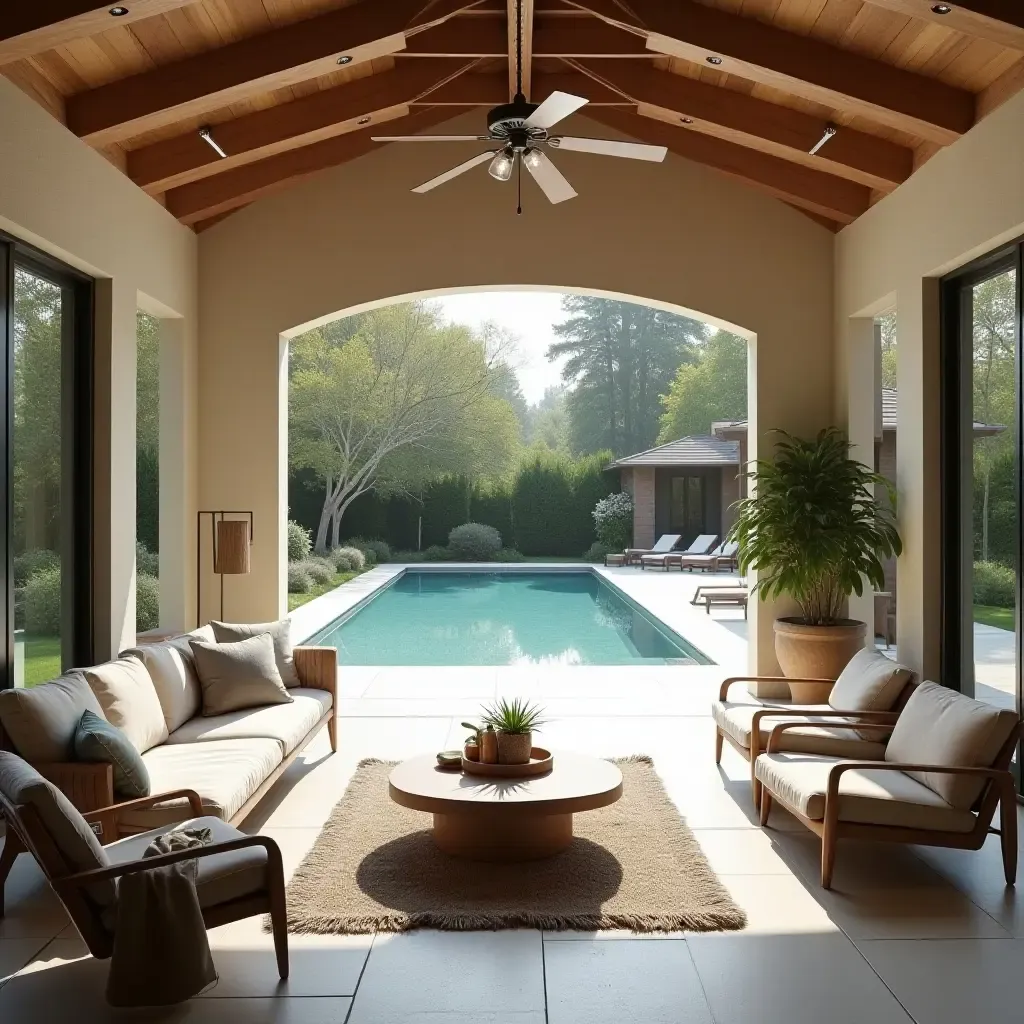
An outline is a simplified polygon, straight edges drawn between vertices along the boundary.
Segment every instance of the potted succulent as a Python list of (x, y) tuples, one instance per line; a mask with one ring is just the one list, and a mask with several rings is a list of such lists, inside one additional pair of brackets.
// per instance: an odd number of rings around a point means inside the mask
[[(876, 589), (885, 589), (883, 560), (901, 553), (902, 546), (895, 520), (895, 491), (887, 479), (850, 457), (849, 440), (836, 428), (829, 428), (808, 441), (783, 433), (772, 459), (759, 461), (746, 475), (752, 481), (751, 495), (737, 503), (737, 516), (728, 539), (738, 542), (740, 571), (752, 568), (759, 574), (756, 589), (762, 600), (788, 594), (798, 605), (800, 614), (775, 620), (775, 649), (780, 666), (787, 676), (834, 680), (865, 641), (867, 624), (842, 617), (849, 595), (862, 593), (865, 579)], [(876, 500), (875, 487), (886, 490), (888, 503)]]
[(533, 743), (533, 732), (545, 724), (542, 709), (520, 698), (502, 698), (492, 705), (483, 707), (483, 722), (493, 727), (497, 734), (498, 764), (526, 764), (530, 762)]

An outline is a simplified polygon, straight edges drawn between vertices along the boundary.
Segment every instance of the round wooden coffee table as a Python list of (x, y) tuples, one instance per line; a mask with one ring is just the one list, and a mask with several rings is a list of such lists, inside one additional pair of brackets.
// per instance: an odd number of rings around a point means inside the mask
[(400, 805), (433, 814), (433, 838), (439, 849), (454, 856), (483, 861), (523, 861), (549, 857), (569, 847), (573, 834), (572, 815), (615, 803), (622, 795), (622, 776), (617, 766), (606, 760), (573, 753), (555, 751), (553, 770), (546, 775), (527, 779), (491, 779), (439, 768), (434, 755), (421, 755), (396, 765), (389, 778), (389, 797)]

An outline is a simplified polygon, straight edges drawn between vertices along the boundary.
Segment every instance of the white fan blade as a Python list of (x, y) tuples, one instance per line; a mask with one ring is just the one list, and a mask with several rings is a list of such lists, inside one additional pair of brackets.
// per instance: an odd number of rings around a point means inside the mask
[(666, 147), (599, 139), (571, 137), (555, 137), (547, 141), (557, 149), (656, 162), (663, 162), (668, 152)]
[(555, 91), (526, 119), (525, 126), (529, 128), (539, 128), (548, 129), (586, 104), (588, 100), (574, 95), (559, 91)]
[(533, 150), (531, 154), (535, 159), (529, 162), (524, 160), (527, 169), (551, 203), (556, 204), (577, 196), (576, 192), (567, 180), (546, 155), (538, 150)]
[(490, 136), (444, 135), (425, 136), (421, 135), (413, 135), (411, 136), (402, 136), (384, 137), (372, 136), (370, 141), (381, 142), (447, 142), (470, 141), (490, 141)]
[(411, 190), (416, 193), (425, 193), (483, 163), (490, 161), (495, 156), (494, 151), (487, 151), (473, 157), (416, 187)]

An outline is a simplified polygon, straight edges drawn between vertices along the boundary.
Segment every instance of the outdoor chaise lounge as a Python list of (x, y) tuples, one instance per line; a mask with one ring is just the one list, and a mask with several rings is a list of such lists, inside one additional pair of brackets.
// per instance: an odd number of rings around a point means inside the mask
[[(989, 706), (930, 681), (917, 686), (894, 725), (870, 727), (890, 735), (883, 751), (876, 756), (851, 758), (785, 751), (797, 726), (777, 725), (768, 740), (768, 752), (758, 756), (754, 764), (755, 779), (761, 785), (760, 822), (766, 826), (775, 800), (821, 838), (821, 886), (830, 889), (838, 839), (847, 839), (920, 844), (971, 850), (981, 849), (990, 833), (999, 833), (1006, 884), (1015, 884), (1017, 852), (1016, 791), (1010, 764), (1021, 727), (1016, 711)], [(1000, 808), (999, 828), (991, 827), (997, 804)], [(834, 727), (822, 725), (816, 728), (824, 732)]]
[(707, 554), (681, 554), (678, 561), (681, 570), (686, 569), (697, 569), (716, 572), (731, 569), (736, 566), (739, 547), (738, 542), (732, 541), (724, 541)]
[(703, 585), (698, 586), (691, 601), (694, 606), (703, 604), (708, 615), (713, 606), (730, 605), (742, 607), (746, 619), (749, 593), (746, 581), (742, 579), (734, 584)]
[(666, 534), (659, 537), (652, 548), (643, 549), (637, 548), (627, 548), (624, 553), (626, 564), (639, 564), (642, 557), (653, 554), (662, 554), (672, 551), (681, 539), (681, 535)]
[(651, 566), (659, 566), (668, 569), (671, 564), (677, 564), (682, 557), (710, 554), (718, 539), (717, 535), (701, 534), (683, 551), (663, 550), (640, 554), (639, 561), (642, 569)]

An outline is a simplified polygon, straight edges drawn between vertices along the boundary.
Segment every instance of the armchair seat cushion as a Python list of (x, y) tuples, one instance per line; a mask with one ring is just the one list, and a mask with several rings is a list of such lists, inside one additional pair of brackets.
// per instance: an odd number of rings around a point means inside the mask
[[(793, 713), (761, 719), (759, 749), (765, 751), (772, 729), (783, 722), (799, 722), (807, 724), (805, 728), (787, 730), (782, 736), (785, 750), (828, 755), (850, 759), (880, 759), (884, 756), (885, 744), (875, 739), (865, 739), (856, 729), (838, 730), (833, 726), (842, 725), (842, 720), (815, 717), (815, 710), (831, 710), (828, 705), (812, 706), (792, 708)], [(712, 705), (713, 718), (721, 731), (742, 747), (749, 750), (751, 745), (752, 720), (755, 712), (766, 707), (762, 704), (719, 702)], [(834, 728), (820, 727), (827, 724)]]
[(287, 756), (296, 748), (332, 706), (332, 695), (326, 691), (299, 687), (289, 691), (293, 699), (293, 703), (230, 712), (219, 716), (193, 718), (171, 734), (167, 743), (175, 744), (244, 739), (274, 739), (280, 744), (282, 757)]
[[(258, 846), (199, 859), (196, 887), (200, 905), (204, 909), (232, 901), (266, 889), (267, 885), (267, 852)], [(169, 827), (162, 827), (120, 840), (105, 847), (106, 854), (112, 864), (120, 864), (143, 858), (146, 849), (155, 838), (168, 831)], [(174, 824), (174, 829), (195, 828), (210, 828), (212, 843), (224, 842), (243, 837), (242, 832), (216, 817), (205, 816)]]
[[(873, 771), (865, 769), (847, 771), (841, 776), (839, 791), (839, 817), (840, 821), (947, 832), (968, 833), (974, 828), (976, 817), (968, 811), (952, 807), (931, 789), (905, 773), (891, 770)], [(814, 820), (823, 820), (830, 768), (841, 762), (841, 758), (785, 752), (759, 755), (755, 764), (755, 776), (768, 790), (805, 817)]]
[[(251, 738), (213, 741), (193, 744), (165, 744), (147, 751), (143, 759), (150, 776), (151, 792), (158, 793), (181, 789), (191, 789), (198, 792), (206, 814), (228, 821), (239, 811), (284, 758), (279, 740)], [(127, 830), (140, 832), (173, 824), (181, 820), (187, 803), (183, 798), (159, 804), (152, 808), (126, 811), (118, 819), (120, 826)]]

